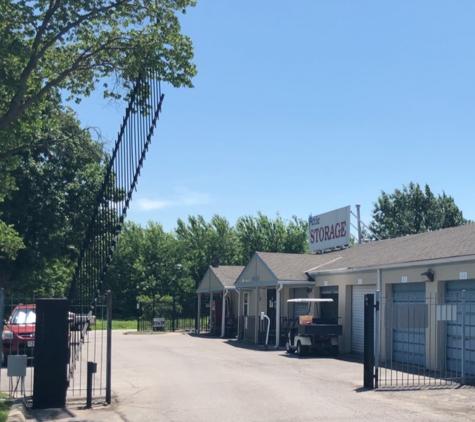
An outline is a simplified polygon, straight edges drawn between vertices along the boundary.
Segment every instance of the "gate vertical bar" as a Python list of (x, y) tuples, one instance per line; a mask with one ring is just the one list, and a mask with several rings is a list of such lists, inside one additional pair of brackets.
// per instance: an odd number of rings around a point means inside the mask
[[(3, 328), (4, 308), (4, 299), (5, 297), (4, 292), (4, 288), (0, 288), (0, 318), (2, 318), (2, 320), (0, 324), (0, 339), (3, 339)], [(1, 359), (0, 364), (4, 362), (3, 355), (3, 348), (2, 346), (1, 356), (0, 354)], [(2, 380), (2, 376), (1, 376), (4, 371), (0, 371), (0, 386)]]
[(109, 290), (107, 293), (107, 343), (106, 348), (107, 346), (106, 367), (106, 403), (111, 404), (111, 362), (112, 352), (111, 354), (112, 348), (111, 341), (112, 334), (111, 336), (112, 330), (112, 292)]
[(375, 306), (376, 312), (376, 318), (375, 323), (376, 327), (375, 348), (375, 356), (374, 360), (375, 360), (374, 364), (375, 368), (375, 388), (379, 388), (379, 376), (380, 354), (381, 332), (380, 326), (381, 320), (380, 314), (381, 304), (380, 305), (381, 299), (381, 295), (379, 289), (376, 293), (376, 302)]
[(462, 330), (461, 349), (461, 383), (464, 384), (465, 382), (465, 290), (462, 290), (462, 298), (461, 296), (462, 302)]

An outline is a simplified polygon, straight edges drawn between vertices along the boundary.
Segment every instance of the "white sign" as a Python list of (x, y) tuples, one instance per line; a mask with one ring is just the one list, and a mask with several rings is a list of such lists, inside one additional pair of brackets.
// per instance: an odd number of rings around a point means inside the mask
[(165, 323), (165, 319), (162, 317), (155, 317), (157, 318), (153, 318), (153, 328), (156, 329), (160, 329), (164, 328)]
[(467, 272), (460, 272), (460, 279), (467, 279)]
[(401, 281), (403, 283), (407, 283), (408, 281), (408, 280), (407, 276), (402, 276)]
[(350, 244), (350, 205), (336, 210), (315, 216), (309, 216), (309, 251), (315, 251), (335, 247), (346, 245)]
[(358, 279), (357, 283), (359, 284), (357, 285), (362, 285), (363, 284), (363, 280), (362, 279)]

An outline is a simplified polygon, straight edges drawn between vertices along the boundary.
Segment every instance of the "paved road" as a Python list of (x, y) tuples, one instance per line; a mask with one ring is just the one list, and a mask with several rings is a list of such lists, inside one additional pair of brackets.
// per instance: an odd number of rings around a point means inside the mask
[(475, 388), (388, 392), (361, 391), (362, 377), (362, 364), (327, 358), (310, 358), (300, 359), (294, 355), (290, 356), (281, 351), (265, 351), (238, 347), (236, 342), (184, 334), (130, 335), (115, 332), (113, 339), (113, 389), (118, 398), (118, 405), (106, 412), (96, 411), (94, 420), (153, 421), (207, 421), (401, 421), (422, 421), (475, 420)]
[[(115, 404), (105, 408), (97, 404), (93, 410), (83, 410), (84, 400), (80, 398), (76, 403), (70, 388), (68, 410), (37, 411), (32, 416), (41, 421), (56, 420), (116, 422), (153, 421), (207, 421), (367, 421), (475, 421), (475, 388), (446, 389), (415, 391), (364, 391), (362, 387), (362, 364), (328, 358), (299, 358), (281, 351), (268, 351), (247, 348), (234, 341), (180, 334), (128, 334), (113, 332), (113, 385)], [(76, 390), (82, 386), (85, 377), (77, 377)], [(14, 417), (15, 422), (24, 419)], [(92, 359), (92, 349), (88, 357)], [(19, 410), (16, 416), (22, 416)]]

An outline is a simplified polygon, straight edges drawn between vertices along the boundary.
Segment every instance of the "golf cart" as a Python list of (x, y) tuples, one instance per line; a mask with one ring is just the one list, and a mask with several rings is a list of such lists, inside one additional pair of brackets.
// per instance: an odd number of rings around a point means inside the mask
[[(311, 352), (325, 352), (332, 356), (337, 356), (339, 353), (338, 340), (338, 336), (342, 334), (342, 326), (338, 324), (338, 320), (335, 318), (330, 319), (314, 318), (310, 313), (313, 304), (325, 302), (333, 302), (332, 298), (298, 298), (296, 299), (289, 299), (287, 303), (308, 303), (307, 315), (302, 315), (295, 319), (287, 334), (286, 349), (287, 353), (292, 353), (296, 352), (300, 356), (304, 356)], [(319, 313), (318, 305), (316, 306), (317, 314)]]

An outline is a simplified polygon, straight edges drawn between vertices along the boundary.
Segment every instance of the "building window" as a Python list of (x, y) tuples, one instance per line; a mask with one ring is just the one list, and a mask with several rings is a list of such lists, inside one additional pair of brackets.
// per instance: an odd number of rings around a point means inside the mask
[(248, 316), (249, 314), (249, 293), (247, 292), (245, 292), (243, 296), (243, 316)]

